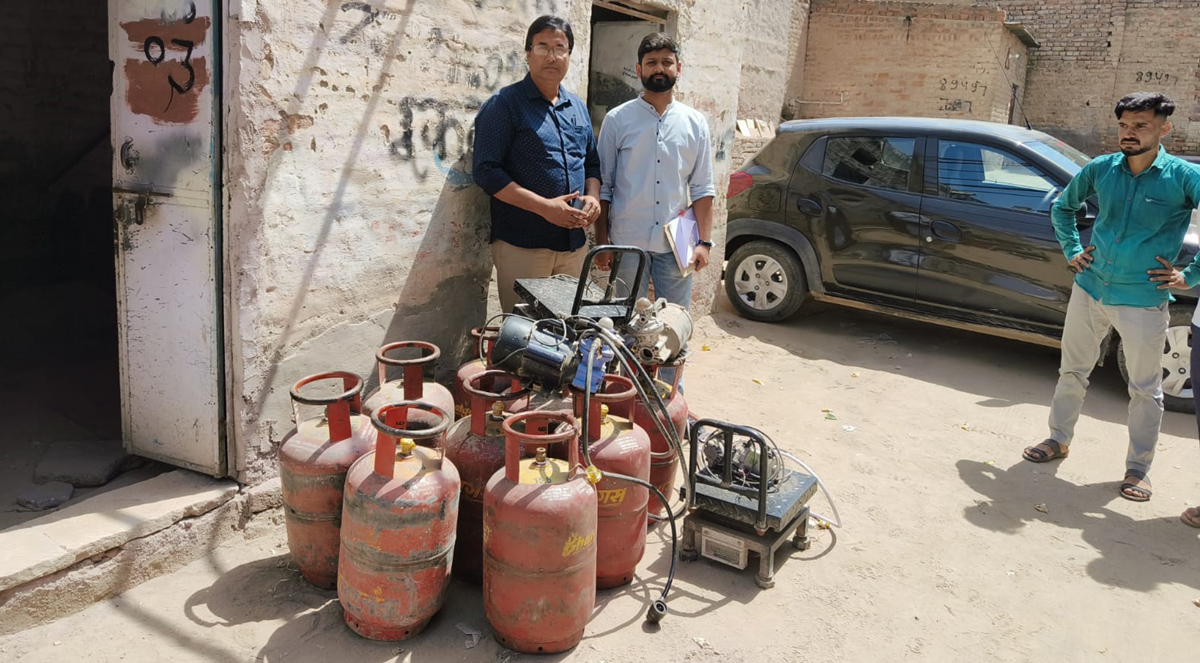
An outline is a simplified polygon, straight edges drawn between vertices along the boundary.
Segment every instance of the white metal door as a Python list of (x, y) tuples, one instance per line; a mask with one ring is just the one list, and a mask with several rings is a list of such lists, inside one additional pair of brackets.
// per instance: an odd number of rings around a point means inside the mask
[(220, 286), (219, 181), (219, 49), (213, 45), (217, 35), (215, 0), (109, 0), (110, 56), (114, 64), (112, 105), (114, 200), (117, 223), (117, 260), (123, 424), (126, 447), (130, 452), (219, 476), (225, 474), (223, 414), (223, 345)]

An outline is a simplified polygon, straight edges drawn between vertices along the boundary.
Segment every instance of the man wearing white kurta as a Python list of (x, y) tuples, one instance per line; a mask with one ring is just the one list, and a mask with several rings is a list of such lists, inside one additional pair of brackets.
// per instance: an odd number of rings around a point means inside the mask
[[(644, 89), (640, 96), (609, 111), (603, 123), (597, 143), (601, 164), (600, 216), (595, 223), (596, 244), (632, 245), (646, 250), (652, 255), (648, 275), (657, 297), (690, 308), (692, 288), (691, 275), (683, 276), (664, 231), (666, 224), (691, 205), (700, 235), (692, 265), (697, 271), (708, 265), (712, 225), (713, 182), (710, 133), (707, 121), (700, 112), (673, 99), (672, 89), (682, 69), (677, 43), (662, 33), (648, 35), (639, 46), (636, 70)], [(618, 278), (632, 284), (633, 259), (624, 258)], [(603, 269), (610, 269), (610, 256), (601, 255), (596, 262)], [(647, 294), (648, 284), (643, 282), (639, 296)]]

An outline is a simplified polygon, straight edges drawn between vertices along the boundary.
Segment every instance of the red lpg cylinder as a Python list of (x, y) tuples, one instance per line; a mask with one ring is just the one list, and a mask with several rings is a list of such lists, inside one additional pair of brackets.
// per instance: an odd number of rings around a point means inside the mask
[[(453, 422), (454, 402), (452, 394), (447, 388), (435, 382), (424, 380), (424, 370), (427, 365), (431, 366), (440, 356), (440, 349), (431, 343), (416, 341), (402, 341), (382, 346), (376, 354), (379, 385), (365, 400), (362, 412), (370, 417), (376, 409), (389, 402), (410, 401), (421, 401), (435, 406), (448, 413)], [(422, 356), (409, 359), (400, 359), (388, 357), (388, 353), (405, 348), (422, 350)], [(403, 367), (403, 377), (399, 380), (387, 381), (387, 367)], [(424, 416), (419, 413), (414, 412), (414, 416)]]
[[(570, 413), (524, 412), (508, 418), (502, 426), (505, 436), (505, 468), (494, 475), (486, 487), (484, 502), (484, 543), (483, 594), (486, 615), (500, 644), (522, 653), (558, 653), (578, 645), (595, 605), (597, 494), (578, 462), (577, 434)], [(568, 460), (548, 458), (544, 449), (549, 444), (567, 444)], [(522, 458), (522, 448), (538, 447), (535, 458)], [(534, 434), (528, 430), (554, 430), (546, 434)]]
[[(614, 375), (605, 375), (598, 393), (591, 396), (587, 435), (591, 463), (603, 473), (617, 473), (649, 481), (651, 441), (645, 430), (630, 420), (636, 392), (631, 379)], [(596, 485), (598, 498), (597, 567), (597, 586), (601, 589), (617, 587), (631, 582), (637, 565), (644, 554), (649, 491), (646, 487), (618, 479), (606, 477)], [(584, 405), (584, 392), (573, 388), (576, 417), (582, 417)]]
[[(369, 417), (360, 415), (363, 379), (349, 372), (329, 372), (305, 377), (290, 389), (296, 428), (286, 436), (279, 451), (281, 485), (289, 550), (303, 577), (318, 588), (331, 589), (336, 586), (343, 493), (347, 470), (354, 462), (374, 448), (377, 435)], [(342, 379), (344, 392), (334, 397), (304, 396), (300, 389), (315, 381)], [(325, 416), (304, 420), (299, 419), (298, 405), (325, 406)]]
[[(471, 360), (463, 364), (458, 370), (452, 392), (454, 398), (456, 418), (460, 419), (471, 414), (471, 407), (470, 398), (466, 389), (467, 383), (470, 378), (488, 369), (492, 347), (499, 333), (500, 326), (475, 327), (469, 332), (474, 341), (474, 353)], [(482, 354), (486, 359), (480, 359)]]
[[(355, 463), (347, 474), (337, 589), (346, 622), (358, 634), (373, 640), (401, 641), (420, 633), (443, 604), (449, 586), (459, 502), (460, 478), (454, 464), (444, 458), (444, 437), (451, 420), (449, 413), (422, 402), (400, 402), (381, 405), (371, 418), (379, 433), (378, 448)], [(434, 448), (415, 445), (417, 440), (424, 440)]]
[[(650, 482), (668, 499), (672, 499), (680, 461), (674, 448), (653, 421), (650, 410), (639, 400), (635, 398), (633, 421), (644, 429), (650, 438), (651, 444)], [(684, 359), (680, 359), (674, 366), (676, 370), (672, 384), (656, 379), (655, 386), (660, 396), (666, 405), (670, 422), (681, 440), (686, 439), (688, 410), (684, 397), (678, 388), (682, 375)], [(663, 506), (658, 499), (649, 499), (649, 513), (656, 515), (663, 515)], [(647, 371), (657, 378), (658, 366), (646, 366)]]
[(465, 388), (470, 397), (471, 408), (465, 418), (459, 418), (450, 429), (446, 443), (446, 456), (459, 471), (462, 482), (454, 571), (457, 576), (478, 583), (482, 578), (483, 499), (485, 487), (494, 474), (505, 466), (505, 443), (502, 424), (508, 413), (504, 410), (514, 402), (525, 398), (528, 393), (513, 376), (503, 371), (491, 370), (471, 376)]

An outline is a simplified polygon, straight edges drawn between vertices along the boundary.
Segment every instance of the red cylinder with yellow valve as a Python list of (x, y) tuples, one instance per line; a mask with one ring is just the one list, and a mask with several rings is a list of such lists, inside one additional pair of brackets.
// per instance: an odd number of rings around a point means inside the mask
[(512, 403), (523, 399), (529, 394), (528, 389), (523, 389), (515, 377), (503, 371), (489, 370), (470, 377), (465, 388), (470, 398), (471, 408), (467, 416), (456, 421), (447, 435), (446, 456), (458, 469), (462, 482), (454, 571), (456, 576), (478, 583), (482, 580), (482, 566), (483, 498), (486, 485), (493, 475), (505, 466), (505, 440), (502, 428), (503, 421), (512, 411), (506, 412)]
[[(290, 389), (296, 428), (286, 435), (278, 455), (288, 546), (293, 560), (306, 580), (317, 587), (330, 590), (336, 586), (344, 486), (348, 467), (375, 447), (376, 431), (368, 417), (360, 414), (363, 379), (350, 372), (328, 372), (305, 377)], [(343, 392), (335, 396), (321, 397), (312, 394), (311, 384), (328, 380), (342, 380)], [(300, 420), (299, 405), (325, 406), (324, 416)]]
[[(668, 439), (658, 429), (646, 404), (635, 398), (633, 421), (644, 429), (648, 435), (651, 443), (650, 482), (669, 500), (675, 488), (680, 460), (676, 451)], [(675, 370), (670, 382), (659, 379), (658, 366), (645, 367), (655, 379), (655, 387), (666, 406), (669, 419), (681, 441), (686, 438), (687, 430), (688, 408), (679, 387), (682, 376), (684, 360), (680, 359), (674, 366)], [(663, 506), (659, 500), (651, 499), (649, 505), (649, 514), (663, 515)]]
[[(598, 393), (591, 395), (586, 434), (591, 463), (603, 473), (617, 473), (648, 481), (650, 474), (650, 456), (651, 442), (645, 430), (630, 420), (637, 392), (630, 378), (605, 374)], [(618, 479), (605, 477), (598, 484), (597, 585), (601, 590), (631, 583), (637, 565), (644, 554), (649, 491), (646, 487)], [(582, 417), (585, 399), (582, 391), (572, 388), (575, 400), (575, 417)]]
[[(440, 356), (440, 349), (434, 344), (418, 341), (402, 341), (385, 345), (376, 352), (379, 386), (366, 397), (363, 407), (363, 413), (369, 416), (378, 408), (387, 403), (403, 401), (421, 401), (434, 406), (449, 414), (452, 423), (454, 416), (454, 397), (447, 388), (435, 382), (425, 380), (425, 369), (432, 366)], [(398, 358), (388, 355), (404, 349), (420, 351), (421, 356), (410, 358)], [(401, 367), (404, 371), (401, 379), (387, 381), (387, 371), (388, 367)], [(425, 416), (415, 412), (415, 416)]]
[(472, 328), (469, 335), (474, 339), (474, 353), (471, 360), (461, 365), (457, 372), (452, 392), (454, 400), (456, 418), (461, 419), (471, 414), (471, 406), (470, 397), (466, 388), (471, 377), (488, 370), (492, 347), (501, 327), (495, 326)]
[[(337, 588), (346, 623), (358, 634), (373, 640), (397, 641), (420, 633), (443, 604), (450, 581), (461, 482), (455, 465), (443, 457), (445, 433), (451, 422), (449, 413), (422, 402), (400, 402), (381, 405), (371, 417), (379, 433), (377, 448), (351, 466), (346, 482)], [(430, 446), (417, 446), (416, 441), (426, 441)]]
[[(531, 411), (510, 416), (502, 425), (505, 436), (505, 467), (494, 475), (486, 487), (484, 500), (483, 595), (486, 615), (499, 642), (509, 648), (522, 653), (558, 653), (578, 645), (594, 608), (596, 587), (596, 541), (597, 509), (595, 489), (578, 461), (577, 433), (571, 413)], [(567, 461), (547, 457), (545, 449), (550, 443), (567, 446)], [(533, 458), (522, 455), (522, 450), (537, 447)]]

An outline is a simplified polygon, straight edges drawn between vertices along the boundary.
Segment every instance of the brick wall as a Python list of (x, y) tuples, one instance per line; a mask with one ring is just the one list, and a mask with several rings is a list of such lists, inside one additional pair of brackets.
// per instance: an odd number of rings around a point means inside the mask
[(1167, 142), (1168, 149), (1179, 153), (1200, 154), (1200, 125), (1192, 126), (1200, 117), (1200, 0), (999, 0), (998, 5), (1008, 13), (1010, 21), (1024, 22), (1043, 46), (1031, 52), (1025, 111), (1034, 127), (1047, 131), (1092, 154), (1115, 150), (1115, 120), (1112, 111), (1117, 100), (1126, 93), (1142, 90), (1161, 91), (1174, 98), (1178, 106), (1173, 122), (1176, 130)]
[(1023, 61), (1026, 49), (1004, 25), (1004, 12), (991, 8), (950, 3), (863, 2), (852, 0), (813, 0), (808, 25), (801, 95), (788, 101), (798, 117), (905, 115), (987, 120), (1006, 119), (1013, 82), (1023, 87), (1022, 64), (1004, 66), (1005, 60)]
[(737, 170), (747, 161), (751, 158), (769, 142), (771, 138), (744, 137), (739, 134), (736, 139), (730, 157), (732, 170)]

